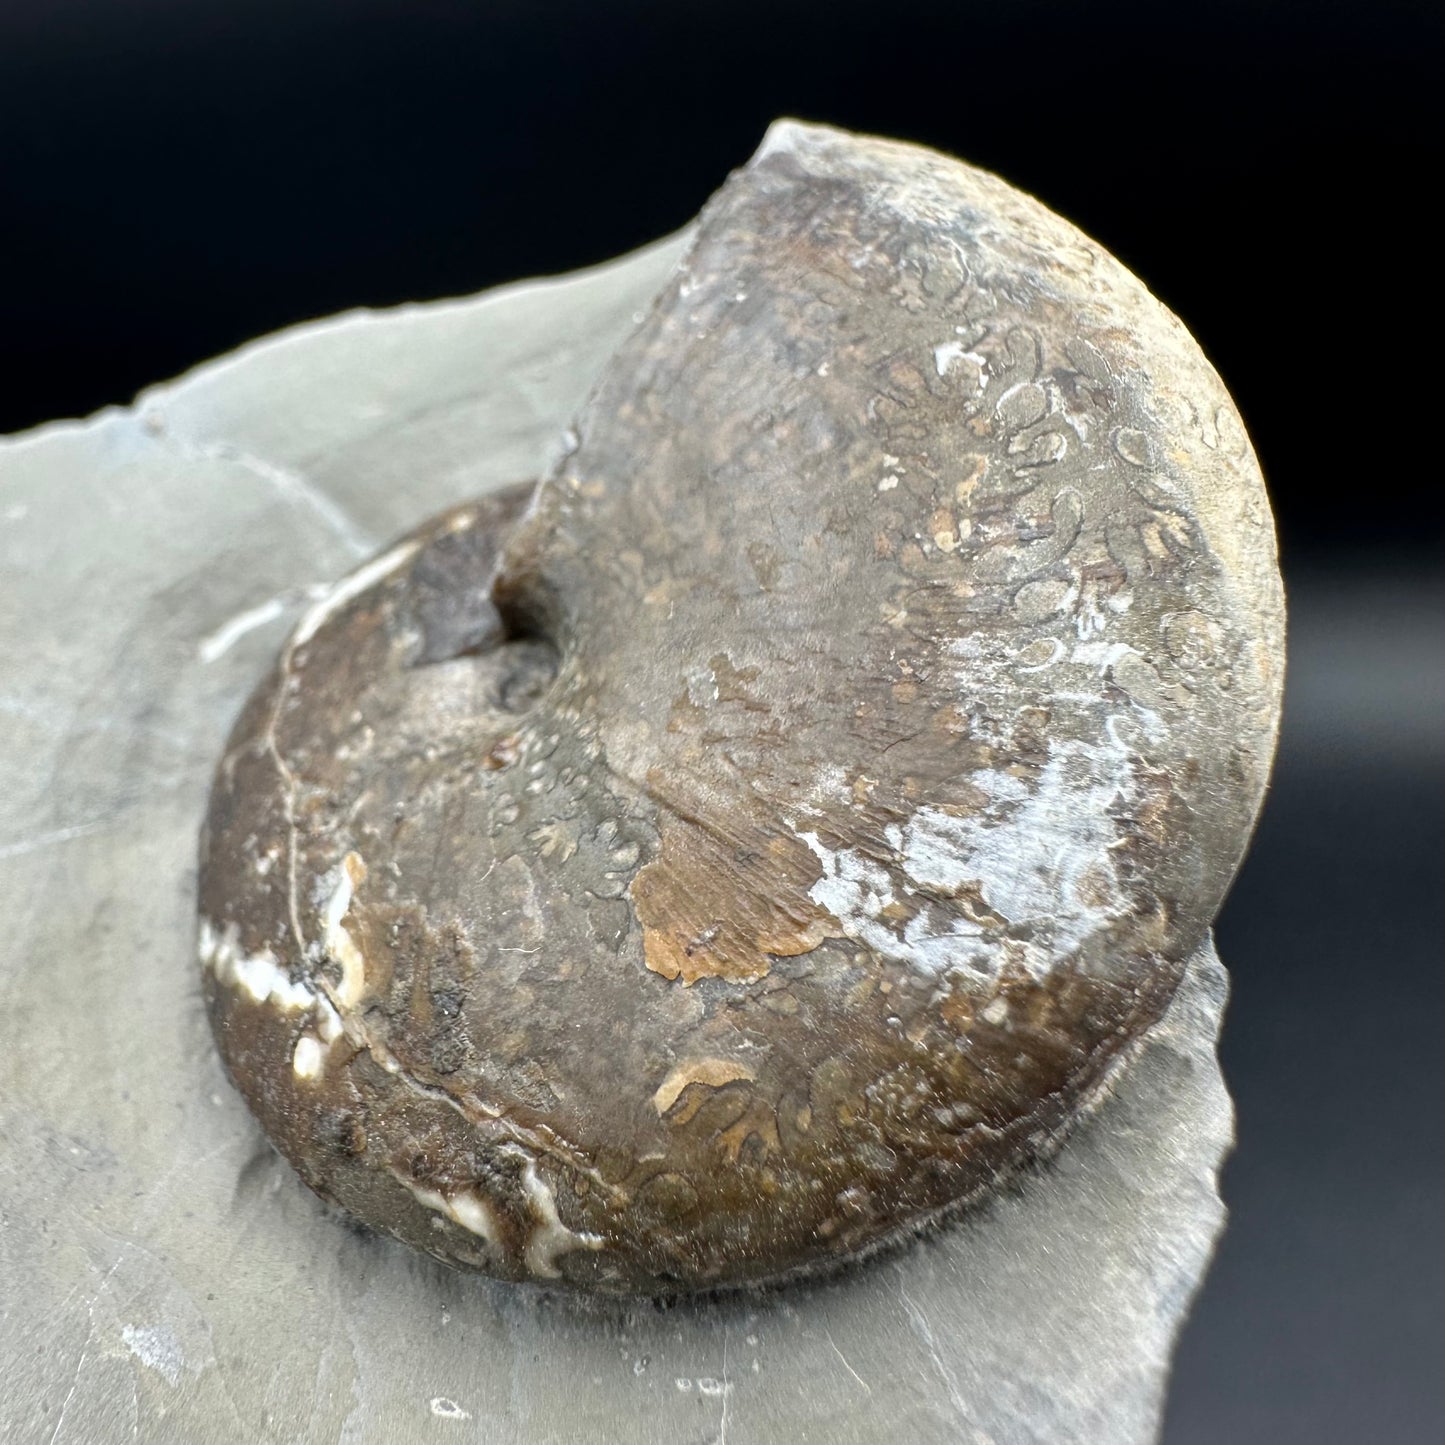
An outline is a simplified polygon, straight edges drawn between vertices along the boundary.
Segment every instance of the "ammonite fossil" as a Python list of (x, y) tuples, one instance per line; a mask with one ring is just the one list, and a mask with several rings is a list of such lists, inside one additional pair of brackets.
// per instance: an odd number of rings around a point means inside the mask
[(1272, 754), (1279, 700), (1282, 610), (1269, 513), (1255, 459), (1223, 386), (1182, 327), (1120, 265), (1066, 223), (994, 177), (916, 147), (783, 123), (705, 209), (684, 262), (602, 376), (553, 475), (439, 517), (343, 581), (305, 616), (238, 724), (216, 779), (201, 855), (201, 950), (209, 1011), (228, 1069), (271, 1138), (312, 1188), (367, 1223), (459, 1266), (603, 1291), (666, 1292), (778, 1279), (862, 1254), (972, 1199), (1057, 1143), (1168, 1004), (1185, 959), (1207, 932), (1248, 839)]

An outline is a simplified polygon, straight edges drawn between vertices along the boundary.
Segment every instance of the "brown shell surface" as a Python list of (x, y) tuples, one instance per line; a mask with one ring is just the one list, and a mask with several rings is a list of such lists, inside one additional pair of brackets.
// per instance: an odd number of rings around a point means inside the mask
[(861, 1254), (983, 1192), (1059, 1139), (1169, 1002), (1185, 959), (1209, 928), (1250, 835), (1272, 754), (1279, 700), (1283, 616), (1268, 507), (1252, 452), (1221, 384), (1183, 328), (1126, 271), (1076, 230), (995, 178), (923, 149), (786, 123), (708, 205), (678, 272), (600, 379), (568, 456), (540, 486), (489, 497), (429, 524), (316, 603), (245, 710), (218, 771), (201, 855), (201, 949), (208, 1007), (229, 1070), (270, 1136), (311, 1187), (367, 1222), (459, 1266), (598, 1290), (657, 1293), (782, 1278)]

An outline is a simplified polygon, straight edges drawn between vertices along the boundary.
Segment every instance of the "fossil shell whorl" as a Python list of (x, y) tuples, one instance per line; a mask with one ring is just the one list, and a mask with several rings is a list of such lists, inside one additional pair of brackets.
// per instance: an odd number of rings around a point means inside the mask
[(226, 1063), (268, 1132), (311, 1185), (364, 1219), (446, 1259), (501, 1275), (610, 1290), (667, 1291), (777, 1278), (857, 1254), (981, 1191), (1058, 1137), (1169, 1000), (1184, 959), (1208, 929), (1249, 836), (1273, 750), (1283, 615), (1267, 506), (1254, 459), (1227, 394), (1184, 330), (1116, 262), (1035, 202), (961, 163), (908, 146), (783, 124), (712, 202), (675, 277), (601, 379), (555, 476), (440, 518), (355, 575), (309, 613), (241, 719), (217, 777), (203, 850), (201, 905), (207, 1000)]

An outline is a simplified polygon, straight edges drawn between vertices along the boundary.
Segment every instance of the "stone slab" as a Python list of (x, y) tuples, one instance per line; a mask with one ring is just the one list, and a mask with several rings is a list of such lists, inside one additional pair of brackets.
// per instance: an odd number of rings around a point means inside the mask
[(345, 316), (265, 339), (112, 411), (0, 441), (0, 1243), (0, 1431), (11, 1442), (553, 1442), (971, 1442), (975, 1445), (1140, 1445), (1157, 1437), (1171, 1350), (1223, 1222), (1216, 1172), (1232, 1138), (1232, 1114), (1214, 1054), (1226, 980), (1211, 947), (1197, 954), (1175, 1001), (1118, 1087), (1051, 1163), (953, 1226), (828, 1283), (664, 1307), (599, 1305), (465, 1277), (330, 1216), (270, 1149), (222, 1074), (202, 1012), (194, 944), (195, 845), (212, 767), (232, 720), (308, 597), (388, 539), (439, 509), (545, 468), (595, 375), (676, 261), (679, 237), (600, 269), (456, 302)]

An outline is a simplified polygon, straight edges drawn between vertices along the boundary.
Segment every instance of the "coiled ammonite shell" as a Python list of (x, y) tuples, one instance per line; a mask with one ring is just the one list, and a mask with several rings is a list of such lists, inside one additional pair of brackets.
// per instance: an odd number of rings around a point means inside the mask
[(216, 778), (201, 856), (201, 949), (209, 1014), (229, 1071), (269, 1136), (312, 1188), (367, 1223), (450, 1262), (503, 1277), (656, 1294), (778, 1279), (861, 1255), (978, 1196), (1058, 1142), (1161, 1013), (1220, 905), (1261, 803), (1279, 708), (1282, 609), (1269, 512), (1256, 463), (1228, 395), (1186, 331), (1127, 271), (1073, 228), (993, 176), (912, 146), (784, 123), (706, 207), (684, 262), (600, 379), (564, 461), (539, 485), (489, 497), (433, 521), (343, 581), (305, 616), (237, 726)]

